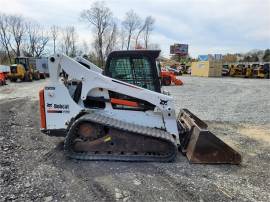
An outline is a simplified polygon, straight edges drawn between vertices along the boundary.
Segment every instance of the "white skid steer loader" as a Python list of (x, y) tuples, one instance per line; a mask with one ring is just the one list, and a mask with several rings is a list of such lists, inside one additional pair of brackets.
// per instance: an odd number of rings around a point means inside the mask
[(65, 136), (64, 149), (67, 156), (74, 159), (89, 160), (134, 161), (150, 161), (169, 162), (175, 160), (178, 150), (185, 154), (191, 163), (222, 163), (239, 164), (241, 160), (241, 155), (206, 129), (206, 124), (186, 109), (182, 109), (176, 118), (172, 97), (161, 93), (159, 70), (156, 60), (160, 51), (144, 51), (115, 51), (109, 55), (104, 72), (92, 63), (82, 58), (73, 59), (63, 54), (57, 54), (48, 58), (50, 81), (39, 93), (40, 103), (41, 131), (52, 136)]

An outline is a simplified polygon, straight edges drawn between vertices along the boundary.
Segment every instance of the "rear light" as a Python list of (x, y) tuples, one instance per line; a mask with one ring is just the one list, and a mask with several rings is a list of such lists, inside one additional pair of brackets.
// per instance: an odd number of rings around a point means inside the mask
[(41, 129), (46, 129), (46, 119), (45, 108), (44, 93), (44, 89), (42, 89), (39, 91), (39, 95), (40, 109), (40, 121)]

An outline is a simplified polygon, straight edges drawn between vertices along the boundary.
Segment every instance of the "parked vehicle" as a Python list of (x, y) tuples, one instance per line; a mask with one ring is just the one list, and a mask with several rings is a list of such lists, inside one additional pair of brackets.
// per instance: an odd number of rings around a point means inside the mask
[(178, 70), (176, 66), (170, 66), (172, 67), (167, 67), (167, 70), (177, 76), (180, 75), (182, 75), (182, 73), (179, 69)]
[[(49, 136), (65, 136), (64, 150), (67, 157), (80, 160), (92, 160), (148, 162), (170, 162), (175, 160), (179, 151), (186, 156), (191, 163), (202, 163), (217, 164), (222, 163), (241, 164), (241, 155), (207, 129), (207, 124), (187, 109), (183, 109), (176, 116), (173, 98), (161, 93), (159, 69), (155, 61), (161, 51), (154, 50), (115, 51), (109, 54), (103, 75), (100, 68), (92, 68), (93, 64), (89, 61), (83, 64), (63, 54), (52, 55), (49, 60), (51, 82), (39, 91), (41, 131)], [(67, 75), (59, 75), (63, 70)]]
[(0, 86), (5, 85), (6, 85), (6, 83), (5, 74), (2, 72), (0, 72)]
[(41, 80), (42, 79), (46, 79), (44, 78), (49, 77), (48, 62), (48, 58), (46, 57), (40, 57), (42, 58), (37, 58), (36, 61), (36, 68), (39, 72)]
[(6, 65), (0, 65), (0, 72), (4, 74), (5, 78), (6, 80), (8, 75), (8, 74), (10, 71), (10, 67)]
[(33, 58), (25, 57), (18, 57), (16, 58), (15, 59), (15, 64), (12, 64), (10, 67), (10, 72), (8, 73), (8, 77), (11, 81), (15, 82), (19, 79), (22, 81), (30, 81), (30, 83), (33, 79), (35, 80), (39, 80), (40, 78), (39, 73), (35, 68), (35, 62)]
[(269, 78), (269, 64), (266, 64), (262, 65), (257, 65), (255, 69), (253, 69), (253, 77), (258, 78)]

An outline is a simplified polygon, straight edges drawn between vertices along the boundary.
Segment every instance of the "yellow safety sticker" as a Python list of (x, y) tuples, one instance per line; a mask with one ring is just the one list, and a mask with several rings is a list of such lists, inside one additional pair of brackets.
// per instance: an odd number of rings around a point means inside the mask
[(104, 141), (105, 142), (111, 141), (112, 137), (111, 139), (111, 136), (105, 136)]

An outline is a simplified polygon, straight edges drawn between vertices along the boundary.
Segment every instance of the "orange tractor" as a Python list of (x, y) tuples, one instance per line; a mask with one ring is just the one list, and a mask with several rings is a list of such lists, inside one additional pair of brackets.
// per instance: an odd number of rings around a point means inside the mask
[(0, 86), (5, 85), (6, 85), (6, 83), (5, 74), (2, 72), (0, 72)]
[(175, 85), (183, 85), (183, 82), (181, 80), (176, 78), (175, 74), (169, 71), (163, 70), (161, 70), (161, 73), (160, 73), (162, 85), (167, 86), (174, 84)]

